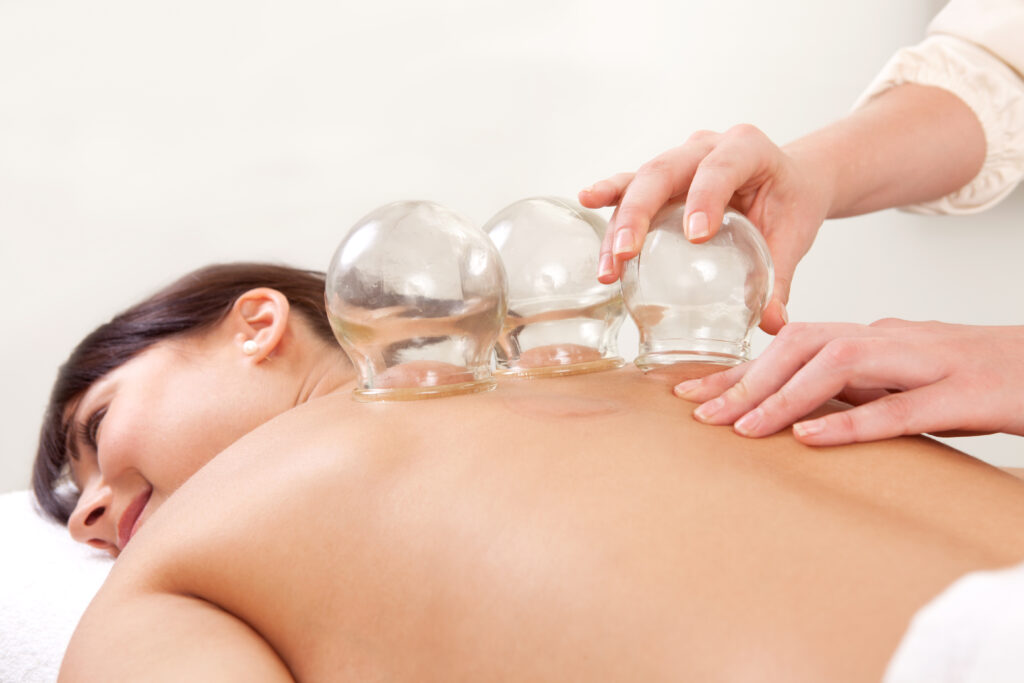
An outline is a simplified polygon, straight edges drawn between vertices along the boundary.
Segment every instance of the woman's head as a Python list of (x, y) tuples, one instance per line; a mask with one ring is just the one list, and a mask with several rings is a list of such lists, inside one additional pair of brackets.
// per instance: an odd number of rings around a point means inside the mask
[[(182, 480), (222, 448), (281, 410), (276, 382), (286, 362), (273, 354), (305, 340), (320, 345), (334, 357), (338, 352), (324, 312), (323, 274), (276, 265), (241, 263), (209, 266), (189, 274), (96, 329), (77, 346), (59, 371), (43, 421), (33, 477), (34, 490), (44, 512), (66, 524), (74, 511), (72, 530), (96, 527), (104, 514), (123, 515), (125, 500), (105, 504), (101, 492), (82, 491), (82, 503), (89, 494), (96, 498), (84, 511), (76, 487), (68, 484), (71, 469), (85, 489), (102, 464), (107, 478), (128, 459), (156, 469), (163, 481)], [(136, 472), (138, 497), (155, 488)], [(117, 524), (107, 520), (108, 533)]]

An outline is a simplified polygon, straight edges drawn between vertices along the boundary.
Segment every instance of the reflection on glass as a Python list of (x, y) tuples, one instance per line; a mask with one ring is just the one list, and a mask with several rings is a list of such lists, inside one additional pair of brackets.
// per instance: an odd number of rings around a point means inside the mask
[(359, 376), (356, 397), (361, 400), (405, 400), (487, 390), (496, 386), (490, 371), (491, 352), (506, 313), (506, 277), (497, 250), (484, 233), (450, 210), (431, 202), (403, 201), (381, 207), (360, 220), (339, 245), (328, 268), (325, 294), (330, 322), (336, 337), (353, 362)]
[(683, 234), (684, 203), (678, 202), (665, 206), (655, 217), (640, 254), (625, 265), (622, 286), (626, 305), (640, 331), (640, 350), (635, 364), (644, 369), (680, 362), (705, 362), (735, 364), (749, 359), (751, 335), (770, 296), (773, 279), (773, 270), (770, 254), (762, 236), (750, 221), (735, 211), (727, 211), (719, 231), (714, 238), (701, 244), (691, 244)]
[(596, 280), (598, 253), (606, 223), (599, 215), (566, 200), (550, 197), (538, 197), (518, 201), (502, 210), (485, 224), (484, 229), (499, 250), (509, 278), (509, 310), (495, 350), (498, 372), (532, 377), (573, 374), (619, 367), (623, 364), (617, 353), (616, 338), (625, 314), (619, 284), (603, 285)]

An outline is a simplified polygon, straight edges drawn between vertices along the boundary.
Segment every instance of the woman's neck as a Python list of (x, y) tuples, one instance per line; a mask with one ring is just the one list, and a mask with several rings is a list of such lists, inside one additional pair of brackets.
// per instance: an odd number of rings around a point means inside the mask
[(317, 360), (313, 362), (300, 383), (295, 402), (295, 406), (335, 392), (352, 389), (356, 378), (356, 373), (346, 354), (339, 348), (329, 348), (317, 355)]

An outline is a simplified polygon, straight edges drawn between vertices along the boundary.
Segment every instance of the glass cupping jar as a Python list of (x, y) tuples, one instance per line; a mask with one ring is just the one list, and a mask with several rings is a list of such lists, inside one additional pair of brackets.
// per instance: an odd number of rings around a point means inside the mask
[(768, 248), (758, 229), (743, 215), (733, 210), (727, 210), (718, 233), (708, 241), (698, 244), (689, 243), (683, 232), (684, 203), (675, 202), (667, 205), (654, 217), (640, 254), (626, 263), (622, 276), (622, 287), (626, 306), (638, 327), (640, 336), (639, 354), (635, 362), (643, 370), (681, 362), (699, 362), (732, 365), (749, 359), (751, 335), (771, 294), (773, 268)]
[(498, 248), (509, 278), (509, 310), (495, 349), (497, 372), (525, 377), (541, 377), (583, 373), (620, 367), (623, 363), (616, 350), (617, 334), (625, 315), (620, 286), (598, 283), (595, 276), (601, 239), (608, 224), (599, 215), (570, 201), (552, 197), (535, 197), (517, 201), (499, 212), (486, 223), (483, 229)]
[(489, 390), (496, 385), (490, 370), (492, 349), (507, 311), (505, 272), (497, 249), (487, 236), (459, 215), (433, 202), (405, 201), (385, 205), (359, 220), (339, 245), (331, 261), (326, 278), (327, 314), (336, 337), (351, 359), (359, 376), (355, 396), (359, 400), (407, 400)]

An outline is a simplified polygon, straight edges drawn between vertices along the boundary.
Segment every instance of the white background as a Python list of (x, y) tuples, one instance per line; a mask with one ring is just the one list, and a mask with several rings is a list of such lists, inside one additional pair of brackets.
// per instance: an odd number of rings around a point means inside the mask
[[(567, 196), (610, 173), (631, 169), (702, 128), (721, 130), (741, 121), (755, 123), (781, 144), (842, 115), (896, 47), (917, 42), (941, 0), (864, 1), (742, 0), (587, 2), (582, 0), (333, 2), (308, 0), (150, 0), (0, 0), (0, 283), (2, 287), (0, 491), (27, 487), (40, 419), (57, 367), (83, 335), (121, 309), (193, 267), (215, 261), (266, 259), (322, 269), (349, 225), (377, 206), (397, 199), (430, 198), (481, 222), (515, 199), (539, 194)], [(789, 309), (793, 320), (867, 322), (886, 316), (997, 324), (1024, 323), (1019, 293), (1024, 290), (1024, 193), (1020, 191), (981, 218), (926, 218), (895, 212), (828, 223), (798, 271)], [(1024, 465), (1024, 438), (998, 436), (956, 441), (956, 445), (994, 463)], [(624, 355), (635, 355), (636, 331), (627, 329), (621, 339)]]

